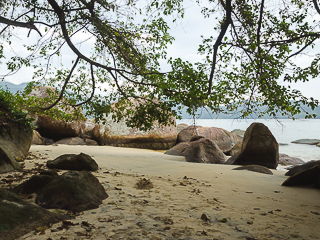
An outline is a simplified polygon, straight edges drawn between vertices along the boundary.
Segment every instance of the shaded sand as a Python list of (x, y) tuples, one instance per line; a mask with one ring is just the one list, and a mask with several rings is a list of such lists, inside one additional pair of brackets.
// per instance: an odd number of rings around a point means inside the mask
[[(169, 156), (159, 152), (149, 150), (94, 146), (32, 146), (30, 151), (40, 157), (36, 160), (26, 160), (26, 167), (36, 163), (43, 163), (62, 154), (83, 152), (92, 156), (97, 162), (100, 168), (94, 175), (100, 180), (109, 196), (98, 209), (83, 212), (69, 222), (54, 224), (48, 229), (41, 233), (32, 232), (19, 239), (113, 239), (283, 239), (320, 239), (320, 190), (311, 188), (289, 187), (282, 187), (281, 183), (287, 178), (282, 171), (273, 170), (274, 175), (270, 175), (243, 170), (230, 170), (236, 166), (188, 163), (181, 157)], [(143, 178), (151, 181), (153, 188), (145, 190), (135, 188), (136, 183)]]

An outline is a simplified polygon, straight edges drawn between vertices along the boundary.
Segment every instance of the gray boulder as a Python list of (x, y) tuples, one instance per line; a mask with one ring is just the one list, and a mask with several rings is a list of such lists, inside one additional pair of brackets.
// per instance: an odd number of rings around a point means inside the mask
[(304, 161), (299, 158), (293, 157), (291, 157), (285, 154), (279, 154), (279, 164), (285, 166), (290, 165), (294, 165), (306, 163)]
[(41, 189), (37, 196), (36, 201), (37, 204), (45, 208), (54, 209), (61, 209), (70, 210), (78, 212), (96, 208), (98, 208), (102, 201), (108, 197), (108, 195), (105, 191), (104, 187), (100, 184), (98, 179), (89, 172), (83, 171), (70, 171), (65, 173), (60, 176), (55, 176), (45, 187)]
[(58, 157), (56, 159), (47, 161), (47, 167), (51, 169), (55, 169), (72, 170), (80, 171), (84, 170), (91, 171), (97, 171), (98, 169), (98, 165), (93, 158), (84, 153), (80, 153), (79, 155), (73, 154), (65, 154)]
[(207, 138), (199, 137), (196, 138), (189, 142), (183, 142), (179, 144), (168, 150), (165, 154), (171, 155), (184, 156), (187, 162), (207, 163), (218, 164), (222, 164), (226, 161), (226, 157), (224, 154), (215, 143), (215, 142)]
[(209, 127), (193, 126), (193, 125), (186, 128), (184, 129), (178, 134), (176, 144), (178, 144), (182, 142), (186, 142), (191, 140), (192, 137), (197, 136), (202, 136), (206, 138), (210, 139), (216, 143), (220, 150), (224, 152), (225, 153), (229, 152), (233, 147), (235, 145), (240, 142), (242, 142), (242, 138), (238, 136), (235, 134), (231, 133), (226, 130), (221, 128)]
[(52, 213), (40, 207), (26, 202), (22, 200), (16, 195), (7, 191), (0, 189), (0, 239), (11, 240), (15, 239), (34, 230), (40, 226), (47, 226), (51, 223), (55, 223), (65, 218), (64, 216)]
[(267, 168), (276, 169), (278, 165), (279, 159), (279, 155), (278, 151), (279, 147), (276, 140), (268, 128), (264, 124), (260, 123), (252, 123), (248, 128), (245, 133), (242, 145), (241, 151), (229, 159), (225, 164), (242, 165), (259, 165), (267, 167)]

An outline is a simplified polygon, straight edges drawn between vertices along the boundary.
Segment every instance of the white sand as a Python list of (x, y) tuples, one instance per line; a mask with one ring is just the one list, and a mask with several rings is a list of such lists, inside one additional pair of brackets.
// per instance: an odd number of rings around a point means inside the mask
[[(57, 146), (32, 146), (30, 152), (49, 157), (45, 159), (28, 161), (41, 163), (67, 153), (78, 153), (83, 152), (92, 156), (101, 169), (93, 174), (100, 180), (109, 196), (98, 209), (86, 211), (71, 221), (74, 225), (67, 229), (59, 230), (60, 223), (55, 224), (43, 233), (30, 233), (18, 239), (148, 239), (316, 239), (320, 239), (320, 190), (311, 188), (293, 187), (282, 187), (281, 183), (287, 178), (282, 171), (273, 171), (274, 175), (270, 175), (242, 170), (232, 170), (235, 166), (188, 163), (181, 157), (170, 156), (159, 152), (149, 150), (94, 146), (72, 146), (61, 145)], [(134, 187), (136, 182), (143, 178), (150, 179), (154, 186), (151, 190), (139, 190)]]

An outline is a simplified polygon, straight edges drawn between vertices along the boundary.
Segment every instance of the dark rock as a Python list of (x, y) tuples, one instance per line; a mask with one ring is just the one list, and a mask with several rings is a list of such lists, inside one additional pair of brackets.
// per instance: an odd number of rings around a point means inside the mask
[(240, 152), (229, 159), (225, 164), (242, 165), (257, 165), (264, 166), (268, 168), (275, 169), (278, 165), (279, 157), (278, 148), (278, 144), (276, 140), (268, 128), (264, 124), (260, 123), (252, 123), (246, 131), (244, 137), (241, 150)]
[(273, 175), (273, 172), (268, 168), (263, 166), (257, 165), (245, 165), (247, 166), (242, 166), (232, 169), (233, 170), (245, 170), (261, 173)]
[(312, 145), (316, 145), (320, 143), (320, 139), (301, 139), (293, 141), (290, 143), (303, 144)]
[(287, 165), (294, 165), (306, 163), (304, 161), (299, 158), (293, 157), (291, 157), (285, 154), (279, 154), (279, 164), (282, 165), (286, 166)]
[(91, 171), (96, 171), (98, 170), (98, 166), (94, 159), (92, 159), (89, 155), (82, 153), (78, 154), (80, 155), (72, 154), (65, 154), (58, 157), (56, 159), (47, 161), (47, 167), (53, 169), (74, 170), (80, 171), (84, 170)]
[(27, 203), (22, 200), (14, 194), (4, 190), (0, 189), (0, 239), (7, 240), (11, 240), (16, 239), (21, 236), (36, 229), (37, 227), (42, 226), (47, 226), (51, 223), (54, 223), (64, 219), (66, 217), (56, 214), (52, 213), (38, 206)]
[(18, 194), (30, 194), (39, 192), (42, 188), (44, 188), (53, 178), (53, 177), (58, 175), (57, 173), (52, 171), (51, 172), (47, 171), (49, 172), (45, 174), (43, 173), (38, 175), (34, 175), (29, 179), (15, 187), (12, 191)]
[(36, 199), (36, 203), (45, 208), (54, 209), (62, 209), (76, 211), (78, 212), (96, 208), (102, 203), (102, 200), (107, 198), (108, 196), (103, 187), (99, 182), (100, 181), (89, 172), (83, 171), (70, 171), (65, 173), (60, 176), (55, 176), (38, 194)]
[(85, 141), (82, 138), (78, 137), (70, 137), (72, 138), (67, 138), (61, 139), (55, 142), (55, 144), (59, 144), (72, 145), (86, 145)]
[(287, 176), (292, 176), (296, 174), (298, 174), (298, 173), (311, 168), (315, 166), (320, 166), (320, 160), (316, 161), (310, 161), (305, 163), (301, 165), (293, 166), (289, 171), (284, 174)]
[(225, 153), (230, 151), (233, 147), (235, 145), (240, 142), (242, 142), (242, 138), (221, 128), (209, 127), (194, 126), (192, 125), (187, 128), (183, 129), (178, 135), (177, 139), (176, 144), (189, 141), (195, 136), (202, 136), (206, 138), (210, 139), (215, 142), (220, 149), (222, 151)]
[(2, 173), (20, 169), (20, 165), (18, 164), (16, 160), (21, 159), (27, 156), (29, 150), (31, 145), (33, 133), (30, 127), (23, 126), (16, 124), (12, 124), (8, 123), (7, 125), (0, 125), (0, 173)]
[(306, 169), (302, 170), (286, 179), (282, 184), (282, 186), (297, 186), (302, 185), (313, 186), (313, 184), (316, 188), (320, 188), (320, 164), (319, 164)]
[(172, 155), (183, 156), (185, 157), (187, 162), (207, 163), (220, 164), (224, 163), (226, 159), (226, 157), (223, 153), (213, 141), (207, 138), (202, 138), (202, 137), (197, 140), (190, 142), (183, 142), (179, 144), (168, 150), (165, 154)]

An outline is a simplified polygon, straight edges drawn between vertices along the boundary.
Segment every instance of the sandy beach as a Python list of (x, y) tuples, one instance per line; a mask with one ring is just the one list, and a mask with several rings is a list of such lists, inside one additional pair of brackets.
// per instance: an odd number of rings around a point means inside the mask
[[(109, 196), (99, 208), (83, 212), (67, 223), (60, 222), (41, 232), (32, 232), (18, 239), (42, 239), (46, 240), (71, 239), (210, 239), (320, 239), (320, 193), (318, 189), (302, 187), (282, 187), (281, 183), (287, 178), (284, 171), (272, 170), (273, 175), (252, 172), (245, 170), (232, 170), (236, 166), (189, 163), (185, 161), (183, 157), (169, 156), (162, 153), (150, 150), (122, 148), (103, 146), (39, 146), (33, 145), (30, 150), (31, 154), (38, 157), (30, 160), (25, 160), (26, 167), (31, 167), (35, 164), (45, 164), (47, 160), (51, 160), (63, 154), (83, 152), (93, 157), (99, 165), (99, 170), (93, 173), (104, 187)], [(134, 187), (140, 179), (146, 179), (152, 183), (153, 187), (148, 190), (141, 190)]]

